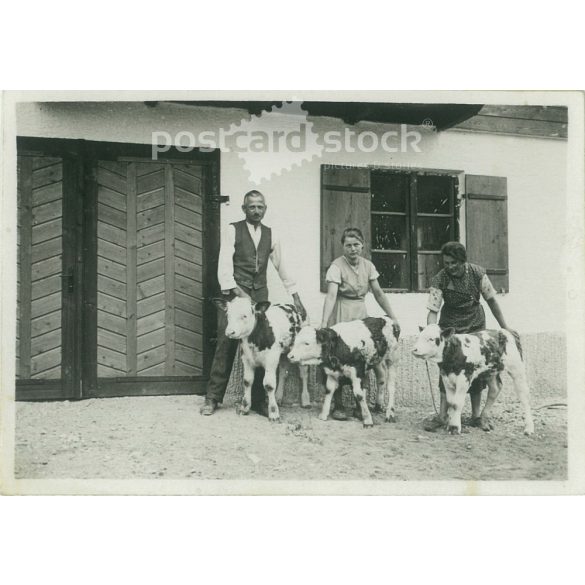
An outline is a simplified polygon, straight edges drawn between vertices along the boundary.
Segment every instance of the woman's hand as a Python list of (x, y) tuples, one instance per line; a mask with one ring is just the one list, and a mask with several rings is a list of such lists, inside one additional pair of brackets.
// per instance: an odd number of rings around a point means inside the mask
[(393, 320), (392, 327), (394, 336), (398, 339), (400, 335), (401, 331), (401, 328), (399, 323), (397, 320)]
[(504, 327), (503, 329), (504, 329), (513, 335), (515, 339), (517, 345), (521, 345), (521, 341), (519, 333), (515, 330), (508, 327)]

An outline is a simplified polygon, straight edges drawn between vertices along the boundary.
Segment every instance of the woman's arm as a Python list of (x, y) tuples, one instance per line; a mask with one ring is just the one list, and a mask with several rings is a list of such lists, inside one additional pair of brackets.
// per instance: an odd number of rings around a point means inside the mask
[(381, 288), (377, 279), (373, 279), (375, 280), (370, 280), (370, 287), (373, 294), (376, 300), (379, 305), (384, 311), (394, 322), (399, 323), (392, 309), (388, 299)]
[(506, 322), (500, 307), (495, 297), (492, 297), (486, 301), (491, 311), (501, 328), (508, 329)]
[(434, 324), (436, 324), (438, 320), (438, 312), (430, 310), (429, 311), (427, 317), (427, 325)]
[(328, 282), (327, 292), (324, 303), (322, 319), (321, 324), (321, 328), (327, 327), (336, 302), (339, 285), (333, 282)]

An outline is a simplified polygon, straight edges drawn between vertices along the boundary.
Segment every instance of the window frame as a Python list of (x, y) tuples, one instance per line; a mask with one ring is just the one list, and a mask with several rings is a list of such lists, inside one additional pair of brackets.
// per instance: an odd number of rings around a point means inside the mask
[[(378, 165), (368, 165), (371, 183), (372, 173), (377, 171), (387, 174), (400, 174), (409, 176), (409, 183), (405, 215), (407, 219), (407, 251), (401, 251), (407, 253), (409, 274), (410, 288), (381, 287), (385, 293), (406, 293), (415, 294), (427, 293), (430, 288), (418, 289), (418, 256), (416, 228), (419, 215), (417, 211), (417, 177), (422, 176), (447, 176), (454, 178), (454, 192), (450, 200), (450, 209), (448, 214), (423, 214), (422, 217), (452, 217), (454, 221), (451, 230), (452, 240), (464, 242), (465, 226), (461, 224), (461, 219), (465, 217), (463, 206), (464, 202), (464, 194), (465, 176), (464, 171), (453, 169), (420, 168), (412, 167), (401, 169), (393, 167), (385, 167)], [(370, 211), (370, 226), (374, 215), (403, 215), (398, 213), (390, 212)], [(374, 253), (385, 253), (385, 250), (376, 250), (371, 246), (369, 255), (373, 258)], [(435, 255), (437, 251), (426, 251), (422, 252)], [(394, 250), (388, 250), (388, 253), (397, 252)]]

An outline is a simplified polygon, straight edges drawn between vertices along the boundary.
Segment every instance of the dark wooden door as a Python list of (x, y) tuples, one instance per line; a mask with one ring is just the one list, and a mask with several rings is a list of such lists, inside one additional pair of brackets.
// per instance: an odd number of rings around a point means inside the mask
[(208, 299), (216, 292), (216, 274), (219, 245), (219, 152), (206, 153), (169, 151), (162, 160), (152, 160), (149, 146), (79, 141), (23, 138), (18, 141), (18, 297), (16, 346), (17, 400), (47, 399), (204, 392), (214, 348), (216, 313)]
[(80, 165), (77, 157), (19, 153), (17, 160), (17, 207), (18, 211), (17, 250), (17, 320), (16, 343), (16, 375), (17, 397), (21, 399), (53, 399), (78, 398), (81, 394), (79, 374), (79, 307), (81, 291), (79, 269), (79, 237)]

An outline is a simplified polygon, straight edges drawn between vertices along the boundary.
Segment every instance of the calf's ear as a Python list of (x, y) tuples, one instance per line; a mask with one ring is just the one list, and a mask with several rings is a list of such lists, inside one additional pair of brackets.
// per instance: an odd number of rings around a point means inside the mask
[(447, 338), (454, 334), (455, 331), (453, 327), (449, 327), (441, 330), (441, 337), (446, 338)]
[(255, 311), (258, 312), (263, 313), (270, 307), (271, 303), (268, 301), (263, 301), (256, 303), (254, 306)]
[(211, 299), (214, 304), (220, 309), (224, 311), (224, 312), (227, 311), (227, 302), (228, 302), (225, 298), (219, 297), (215, 297)]
[(334, 331), (328, 328), (320, 328), (316, 330), (316, 339), (318, 343), (326, 343), (330, 341), (334, 337), (335, 333)]

